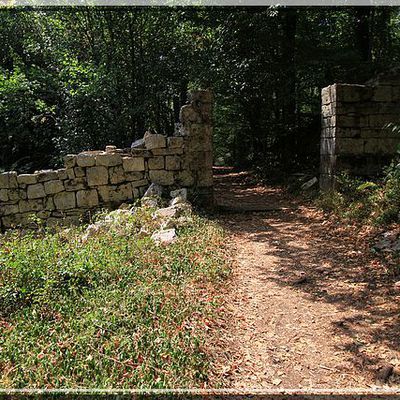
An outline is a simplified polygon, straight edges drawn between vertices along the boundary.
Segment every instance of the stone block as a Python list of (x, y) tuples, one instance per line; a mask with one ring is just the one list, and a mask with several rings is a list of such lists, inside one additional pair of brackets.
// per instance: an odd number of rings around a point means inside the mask
[(96, 165), (99, 166), (103, 166), (107, 167), (116, 166), (122, 164), (122, 159), (120, 154), (102, 153), (104, 154), (98, 154), (96, 157)]
[(380, 138), (378, 139), (366, 139), (365, 142), (365, 150), (364, 148), (366, 154), (381, 154), (394, 155), (400, 143), (400, 139), (388, 138)]
[(44, 185), (41, 183), (36, 183), (38, 184), (28, 185), (27, 188), (27, 195), (28, 199), (33, 199), (42, 198), (46, 196), (45, 190), (44, 189)]
[(122, 184), (124, 185), (114, 186), (108, 185), (99, 187), (98, 190), (100, 198), (103, 203), (120, 203), (124, 201), (132, 200), (133, 198), (132, 188), (131, 184)]
[(76, 178), (80, 178), (85, 177), (85, 169), (81, 167), (74, 167), (74, 174)]
[(184, 170), (186, 171), (179, 171), (176, 176), (176, 183), (181, 186), (185, 186), (188, 187), (193, 185), (194, 183), (194, 177), (192, 172), (190, 171)]
[(19, 212), (19, 208), (18, 204), (2, 204), (0, 208), (0, 216), (4, 216), (13, 214), (17, 214)]
[(174, 176), (172, 171), (156, 170), (151, 170), (153, 171), (149, 171), (149, 175), (151, 182), (162, 185), (172, 185), (174, 182)]
[[(108, 169), (104, 166), (94, 166), (96, 167), (91, 167), (87, 168), (87, 181), (89, 186), (97, 186), (106, 185), (108, 182)], [(107, 155), (109, 157), (113, 155)]]
[(86, 189), (87, 186), (85, 178), (77, 178), (73, 179), (69, 179), (65, 181), (64, 182), (65, 190), (68, 191), (76, 191)]
[(335, 153), (338, 154), (351, 154), (356, 155), (363, 154), (364, 152), (364, 141), (363, 139), (353, 138), (341, 138), (336, 140), (336, 149)]
[(11, 228), (21, 226), (25, 226), (29, 224), (29, 219), (31, 215), (30, 213), (26, 214), (13, 213), (13, 214), (8, 215), (3, 217), (2, 220), (3, 226), (6, 228)]
[(392, 91), (391, 86), (376, 86), (374, 89), (374, 93), (372, 99), (373, 101), (382, 102), (391, 102), (392, 100)]
[(17, 173), (13, 171), (8, 172), (2, 173), (0, 175), (0, 189), (5, 188), (17, 188), (18, 186), (17, 177)]
[(99, 200), (97, 190), (93, 189), (88, 189), (90, 190), (82, 190), (77, 192), (77, 203), (78, 207), (90, 208), (98, 206), (99, 202)]
[(176, 136), (172, 137), (168, 137), (167, 140), (167, 147), (170, 148), (179, 148), (183, 147), (184, 141), (183, 137), (179, 137)]
[(76, 156), (76, 162), (79, 167), (88, 167), (95, 166), (96, 164), (96, 157), (94, 154), (86, 153), (81, 153)]
[(7, 202), (9, 199), (8, 194), (8, 190), (6, 189), (0, 189), (0, 202)]
[(193, 102), (208, 103), (212, 103), (213, 99), (213, 92), (210, 90), (205, 89), (203, 90), (197, 90), (190, 93), (190, 100)]
[(58, 178), (58, 176), (57, 171), (53, 170), (40, 170), (42, 171), (38, 171), (34, 172), (36, 173), (38, 178), (38, 182), (43, 182), (51, 180), (57, 180)]
[(112, 184), (116, 184), (124, 182), (126, 180), (125, 177), (125, 173), (123, 168), (121, 164), (120, 166), (110, 167), (108, 173), (109, 171), (110, 183)]
[(74, 192), (63, 192), (55, 194), (54, 199), (55, 208), (58, 210), (64, 210), (71, 209), (76, 207), (76, 203), (75, 194)]
[(135, 188), (144, 186), (148, 186), (149, 183), (147, 179), (143, 179), (141, 180), (135, 181), (131, 183), (132, 188)]
[(33, 200), (21, 200), (19, 203), (19, 210), (21, 213), (30, 212), (34, 212), (39, 211), (44, 209), (44, 204), (43, 199), (35, 199)]
[(127, 172), (126, 171), (125, 176), (126, 181), (130, 182), (135, 181), (142, 180), (144, 177), (144, 173), (142, 172)]
[(22, 189), (6, 189), (9, 201), (17, 201), (24, 198), (25, 197), (26, 199), (26, 191)]
[(165, 148), (166, 146), (166, 137), (162, 135), (158, 134), (146, 134), (144, 137), (145, 148), (148, 150), (151, 150), (159, 148)]
[(60, 169), (57, 170), (58, 177), (60, 180), (64, 180), (68, 179), (68, 177), (67, 170), (64, 168)]
[(148, 161), (148, 168), (151, 170), (159, 170), (164, 169), (164, 157), (162, 156), (156, 156), (158, 157), (149, 158)]
[(71, 180), (71, 179), (75, 179), (76, 177), (75, 178), (74, 168), (67, 168), (66, 170), (67, 178)]
[(327, 86), (327, 87), (322, 88), (321, 93), (321, 101), (322, 105), (326, 105), (332, 103), (330, 93), (331, 86)]
[(180, 120), (184, 125), (188, 123), (201, 123), (202, 119), (201, 115), (198, 111), (194, 109), (192, 105), (185, 105), (181, 108), (180, 113)]
[(196, 182), (198, 187), (209, 187), (213, 186), (213, 174), (212, 170), (208, 169), (201, 169), (197, 171), (197, 182)]
[(25, 185), (34, 184), (38, 182), (38, 178), (36, 174), (22, 174), (17, 176), (17, 180), (19, 185)]
[(336, 117), (336, 124), (332, 126), (336, 126), (344, 128), (347, 127), (352, 128), (356, 128), (360, 126), (360, 117), (358, 116), (353, 116), (341, 115)]
[(43, 207), (47, 210), (51, 210), (50, 211), (55, 209), (55, 207), (53, 197), (50, 196), (45, 199), (45, 207)]
[(144, 159), (143, 157), (123, 157), (122, 161), (125, 172), (130, 172), (143, 171), (145, 170), (145, 166)]
[(47, 194), (53, 194), (61, 192), (65, 190), (63, 182), (60, 180), (51, 180), (53, 181), (48, 181), (44, 183), (44, 187), (46, 195)]
[(166, 169), (175, 171), (180, 169), (181, 165), (181, 162), (180, 157), (174, 156), (166, 156)]
[(184, 151), (183, 147), (179, 148), (172, 148), (156, 149), (152, 150), (153, 156), (157, 156), (176, 155), (180, 155), (184, 153)]
[(64, 160), (64, 166), (67, 168), (74, 168), (72, 167), (76, 166), (76, 155), (70, 154), (68, 155), (66, 155), (63, 160)]

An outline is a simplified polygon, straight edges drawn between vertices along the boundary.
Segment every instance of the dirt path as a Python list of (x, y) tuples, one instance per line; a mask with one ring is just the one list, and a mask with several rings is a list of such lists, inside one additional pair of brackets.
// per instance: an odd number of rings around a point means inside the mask
[[(399, 279), (387, 273), (385, 265), (368, 251), (365, 233), (327, 221), (321, 213), (288, 197), (283, 190), (257, 186), (249, 173), (216, 175), (217, 198), (225, 207), (282, 206), (284, 210), (262, 213), (224, 213), (217, 217), (230, 233), (230, 247), (236, 251), (236, 261), (231, 282), (226, 294), (225, 311), (216, 331), (218, 337), (215, 352), (218, 356), (218, 372), (215, 380), (223, 380), (225, 386), (235, 388), (327, 388), (383, 386), (376, 378), (380, 366), (390, 363), (396, 368), (400, 366), (400, 294), (393, 289), (393, 282)], [(387, 384), (400, 385), (396, 374), (389, 378)]]

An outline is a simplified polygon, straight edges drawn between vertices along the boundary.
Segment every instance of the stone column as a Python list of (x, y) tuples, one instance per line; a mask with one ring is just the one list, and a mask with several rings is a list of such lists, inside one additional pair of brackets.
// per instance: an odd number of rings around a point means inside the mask
[(213, 187), (213, 174), (212, 170), (213, 162), (213, 148), (212, 143), (213, 139), (212, 116), (212, 110), (213, 96), (211, 91), (207, 90), (198, 90), (190, 94), (190, 103), (182, 107), (180, 113), (181, 126), (182, 133), (185, 138), (185, 146), (184, 169), (191, 171), (194, 181), (192, 193), (193, 201), (207, 208), (212, 208), (214, 204)]

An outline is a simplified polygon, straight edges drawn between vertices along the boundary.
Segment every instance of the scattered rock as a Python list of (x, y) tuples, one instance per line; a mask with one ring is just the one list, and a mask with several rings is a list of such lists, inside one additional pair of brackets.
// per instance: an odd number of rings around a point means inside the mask
[(186, 188), (180, 188), (182, 189), (175, 190), (170, 192), (170, 195), (172, 199), (179, 197), (185, 200), (186, 202), (188, 193)]
[(303, 275), (301, 276), (296, 278), (293, 282), (294, 285), (298, 285), (307, 283), (309, 282), (309, 278), (305, 275)]
[(164, 219), (178, 217), (180, 212), (179, 208), (174, 206), (169, 206), (171, 207), (162, 208), (156, 211), (153, 215), (154, 218), (162, 218)]
[(301, 187), (302, 190), (307, 190), (314, 186), (318, 181), (317, 177), (313, 177), (313, 178), (302, 184)]
[(400, 252), (400, 240), (399, 235), (397, 231), (389, 231), (382, 234), (378, 237), (378, 239), (372, 248), (375, 250), (379, 251), (392, 252)]
[(153, 197), (143, 197), (141, 201), (141, 205), (146, 207), (153, 208), (157, 208), (158, 206), (158, 202), (157, 198)]
[(394, 289), (398, 292), (400, 292), (400, 281), (396, 281), (398, 282), (395, 282), (393, 286), (394, 286)]
[(393, 373), (394, 369), (393, 365), (389, 364), (385, 364), (387, 365), (383, 365), (377, 368), (377, 372), (376, 376), (377, 380), (381, 381), (382, 382), (386, 382), (390, 377)]
[(144, 198), (149, 197), (161, 197), (163, 192), (163, 190), (162, 186), (158, 184), (152, 183), (146, 191), (143, 196)]
[(173, 198), (170, 203), (171, 206), (174, 206), (180, 204), (187, 204), (187, 203), (186, 199), (180, 196)]
[(174, 228), (170, 229), (168, 229), (159, 231), (154, 233), (151, 237), (155, 242), (162, 244), (170, 244), (176, 240), (177, 238), (176, 232)]
[(131, 144), (131, 148), (144, 148), (145, 146), (143, 137), (142, 139), (139, 139), (135, 141)]

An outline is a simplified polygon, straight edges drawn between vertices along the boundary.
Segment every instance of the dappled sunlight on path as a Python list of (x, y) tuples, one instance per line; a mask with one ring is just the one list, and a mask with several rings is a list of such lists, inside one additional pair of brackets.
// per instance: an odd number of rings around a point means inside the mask
[[(370, 253), (364, 239), (357, 239), (357, 232), (329, 221), (316, 209), (287, 196), (283, 189), (259, 187), (249, 173), (216, 175), (217, 197), (226, 205), (240, 203), (240, 207), (252, 206), (253, 199), (259, 205), (279, 205), (279, 211), (224, 214), (217, 216), (220, 222), (230, 234), (230, 245), (237, 253), (231, 282), (227, 292), (224, 327), (220, 334), (219, 373), (229, 387), (277, 387), (282, 388), (317, 387), (364, 387), (383, 384), (376, 381), (377, 368), (388, 362), (400, 368), (399, 312), (400, 308), (400, 295), (393, 291), (392, 278)], [(389, 378), (389, 385), (399, 385), (398, 377)]]

